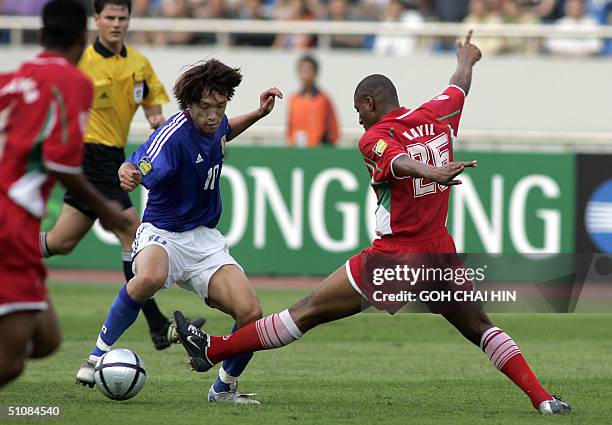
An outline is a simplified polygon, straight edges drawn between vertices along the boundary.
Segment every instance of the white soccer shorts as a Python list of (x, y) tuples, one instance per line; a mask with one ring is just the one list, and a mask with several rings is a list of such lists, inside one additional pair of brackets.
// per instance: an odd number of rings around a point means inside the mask
[[(225, 265), (235, 265), (243, 269), (230, 254), (226, 238), (217, 229), (201, 226), (187, 232), (171, 232), (157, 228), (149, 223), (142, 223), (137, 230), (136, 237), (132, 247), (132, 254), (133, 260), (146, 247), (152, 245), (158, 245), (166, 251), (169, 261), (169, 269), (167, 278), (164, 286), (168, 288), (175, 283), (183, 289), (195, 292), (207, 303), (209, 281), (213, 274), (221, 267)], [(132, 264), (133, 272), (137, 275), (136, 260)]]

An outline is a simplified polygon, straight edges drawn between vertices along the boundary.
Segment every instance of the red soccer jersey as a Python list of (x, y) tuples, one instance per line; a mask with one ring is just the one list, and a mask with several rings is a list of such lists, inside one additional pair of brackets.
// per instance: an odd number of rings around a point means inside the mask
[(0, 203), (12, 202), (34, 217), (33, 225), (38, 225), (45, 211), (45, 206), (54, 181), (44, 170), (66, 173), (79, 173), (82, 156), (83, 132), (93, 94), (91, 82), (80, 70), (61, 56), (49, 53), (42, 53), (32, 60), (24, 63), (17, 71), (0, 75)]
[(435, 166), (443, 165), (453, 160), (453, 142), (456, 137), (465, 97), (463, 90), (457, 86), (451, 85), (441, 94), (415, 109), (400, 108), (388, 114), (366, 132), (359, 141), (359, 148), (371, 177), (371, 184), (376, 193), (378, 201), (376, 212), (376, 231), (379, 236), (396, 235), (416, 240), (423, 240), (446, 234), (446, 221), (450, 192), (449, 188), (422, 178), (398, 178), (393, 173), (392, 164), (401, 155), (409, 155), (413, 159)]

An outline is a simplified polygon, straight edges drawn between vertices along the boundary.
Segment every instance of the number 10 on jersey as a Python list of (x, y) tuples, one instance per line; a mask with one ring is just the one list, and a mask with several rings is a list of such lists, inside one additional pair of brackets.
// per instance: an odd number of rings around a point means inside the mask
[(204, 186), (204, 190), (214, 190), (215, 186), (215, 181), (217, 180), (219, 173), (220, 164), (218, 164), (213, 167), (211, 167), (208, 171), (208, 175)]

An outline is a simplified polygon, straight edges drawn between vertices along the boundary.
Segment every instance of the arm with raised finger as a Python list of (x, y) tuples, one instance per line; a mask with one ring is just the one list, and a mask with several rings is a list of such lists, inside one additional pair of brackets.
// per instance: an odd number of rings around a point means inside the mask
[(450, 79), (450, 84), (460, 87), (467, 96), (471, 86), (472, 74), (473, 67), (480, 59), (482, 55), (480, 49), (475, 45), (471, 43), (471, 40), (473, 31), (471, 29), (466, 36), (464, 43), (458, 40), (456, 43), (458, 63), (456, 70)]
[(274, 107), (276, 98), (282, 99), (283, 95), (279, 88), (273, 87), (260, 94), (260, 107), (253, 111), (230, 119), (229, 123), (231, 130), (231, 135), (230, 140), (235, 138), (255, 123), (270, 113)]

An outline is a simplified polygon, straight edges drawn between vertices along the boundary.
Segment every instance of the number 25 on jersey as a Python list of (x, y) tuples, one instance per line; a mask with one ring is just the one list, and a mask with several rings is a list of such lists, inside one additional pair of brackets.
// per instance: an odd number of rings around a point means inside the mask
[[(438, 167), (448, 163), (450, 155), (449, 152), (449, 142), (447, 134), (443, 133), (438, 136), (424, 143), (415, 143), (408, 146), (407, 150), (412, 159)], [(428, 195), (435, 193), (438, 189), (443, 192), (448, 187), (432, 182), (423, 184), (423, 178), (416, 178), (413, 180), (414, 194), (415, 198)]]

